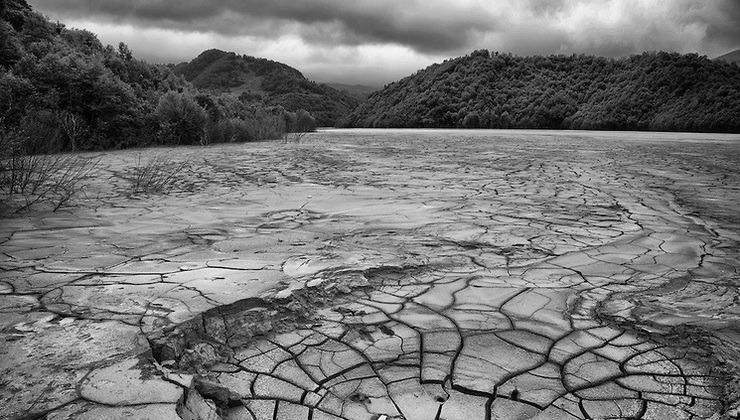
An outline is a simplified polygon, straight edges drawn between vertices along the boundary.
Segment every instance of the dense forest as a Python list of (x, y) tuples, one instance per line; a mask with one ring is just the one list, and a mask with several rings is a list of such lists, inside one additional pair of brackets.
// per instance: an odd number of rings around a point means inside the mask
[(617, 59), (582, 55), (561, 55), (522, 57), (479, 50), (465, 56), (432, 65), (375, 93), (342, 121), (341, 125), (349, 127), (537, 128), (568, 129), (740, 132), (740, 68), (737, 64), (711, 60), (695, 54), (652, 52)]
[(125, 44), (104, 46), (93, 33), (85, 30), (71, 29), (60, 23), (54, 23), (32, 9), (25, 0), (0, 0), (0, 150), (0, 156), (72, 150), (93, 150), (167, 144), (204, 144), (217, 142), (252, 141), (282, 137), (286, 132), (312, 130), (316, 123), (308, 112), (299, 109), (287, 110), (281, 106), (254, 101), (228, 93), (200, 91), (183, 77), (175, 74), (170, 67), (152, 64), (136, 59)]
[(290, 111), (306, 110), (315, 117), (319, 125), (334, 126), (339, 119), (347, 114), (357, 106), (359, 102), (355, 97), (346, 92), (340, 91), (324, 84), (320, 84), (307, 80), (301, 72), (285, 64), (265, 59), (212, 49), (204, 52), (189, 63), (181, 63), (173, 68), (174, 73), (183, 76), (199, 89), (232, 92), (239, 95), (246, 100), (259, 101), (267, 106), (281, 106)]

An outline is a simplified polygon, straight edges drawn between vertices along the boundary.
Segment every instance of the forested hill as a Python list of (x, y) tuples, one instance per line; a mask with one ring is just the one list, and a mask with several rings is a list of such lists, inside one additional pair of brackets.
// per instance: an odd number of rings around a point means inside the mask
[(32, 9), (26, 0), (0, 0), (0, 157), (74, 150), (95, 150), (167, 144), (207, 144), (217, 142), (241, 142), (280, 138), (290, 132), (309, 131), (315, 127), (315, 120), (306, 110), (288, 111), (283, 107), (269, 105), (228, 93), (199, 90), (181, 76), (176, 76), (168, 66), (150, 64), (137, 59), (125, 44), (121, 43), (116, 47), (102, 44), (93, 32), (68, 27), (50, 20)]
[(477, 128), (528, 128), (740, 132), (740, 68), (736, 64), (711, 60), (695, 54), (648, 53), (617, 59), (582, 55), (521, 57), (479, 50), (465, 56), (432, 65), (388, 86), (372, 95), (342, 122), (341, 126), (364, 127), (454, 127)]
[(351, 95), (324, 84), (320, 84), (307, 80), (301, 72), (287, 65), (274, 61), (212, 49), (205, 51), (188, 63), (181, 63), (173, 68), (174, 74), (182, 75), (198, 89), (204, 89), (233, 92), (248, 100), (258, 101), (270, 106), (279, 105), (290, 111), (305, 109), (315, 117), (319, 125), (333, 125), (358, 105), (358, 100)]

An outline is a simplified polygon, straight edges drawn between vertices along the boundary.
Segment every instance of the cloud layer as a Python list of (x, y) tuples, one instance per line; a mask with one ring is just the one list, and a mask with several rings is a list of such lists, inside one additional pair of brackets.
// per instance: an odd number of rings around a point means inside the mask
[[(372, 0), (29, 0), (32, 5), (53, 19), (95, 31), (104, 42), (115, 43), (120, 40), (128, 43), (137, 55), (161, 61), (188, 61), (203, 49), (215, 47), (287, 62), (320, 80), (322, 72), (335, 73), (340, 69), (366, 72), (368, 82), (390, 81), (441, 58), (463, 54), (479, 48), (523, 54), (584, 53), (615, 56), (651, 50), (694, 52), (712, 57), (740, 47), (740, 1), (736, 0), (609, 0), (596, 2), (589, 0)], [(362, 79), (343, 77), (345, 82)]]

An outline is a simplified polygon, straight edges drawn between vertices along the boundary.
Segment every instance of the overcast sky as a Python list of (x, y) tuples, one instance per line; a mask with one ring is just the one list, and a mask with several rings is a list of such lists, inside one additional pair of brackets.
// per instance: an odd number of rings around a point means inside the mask
[(520, 55), (581, 53), (614, 56), (657, 50), (700, 53), (711, 58), (740, 48), (740, 0), (27, 0), (40, 12), (71, 27), (89, 29), (105, 44), (127, 43), (137, 58), (162, 63), (189, 61), (204, 50), (214, 48), (283, 62), (300, 70), (310, 79), (322, 82), (358, 83), (379, 86), (399, 79), (431, 64), (481, 48)]

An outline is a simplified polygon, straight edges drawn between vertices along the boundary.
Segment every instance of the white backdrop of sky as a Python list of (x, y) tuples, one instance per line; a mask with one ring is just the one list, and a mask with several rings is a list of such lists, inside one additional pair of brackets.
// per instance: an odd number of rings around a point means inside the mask
[(711, 58), (740, 48), (740, 0), (27, 0), (36, 10), (71, 27), (90, 30), (105, 44), (126, 43), (137, 58), (158, 63), (174, 63), (189, 61), (206, 49), (214, 48), (283, 62), (300, 70), (310, 79), (321, 82), (336, 82), (379, 86), (399, 79), (433, 63), (481, 49), (524, 55), (582, 53), (615, 57), (648, 51), (694, 52)]

